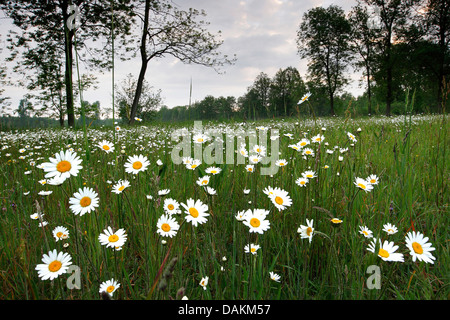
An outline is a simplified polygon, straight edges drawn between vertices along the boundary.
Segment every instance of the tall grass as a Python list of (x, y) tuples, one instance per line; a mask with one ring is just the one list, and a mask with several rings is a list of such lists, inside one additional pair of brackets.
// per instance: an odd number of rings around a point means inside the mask
[[(289, 161), (272, 176), (260, 174), (261, 165), (252, 173), (245, 172), (245, 165), (217, 164), (223, 169), (220, 175), (211, 176), (210, 186), (218, 193), (212, 196), (195, 183), (209, 165), (204, 163), (194, 171), (172, 162), (171, 151), (176, 143), (169, 138), (176, 126), (160, 124), (123, 128), (117, 133), (110, 129), (65, 130), (61, 129), (1, 131), (0, 173), (2, 212), (0, 219), (0, 298), (6, 299), (101, 299), (99, 284), (114, 277), (122, 286), (113, 294), (113, 299), (179, 299), (184, 295), (192, 299), (448, 299), (449, 280), (448, 221), (448, 167), (446, 116), (411, 116), (406, 117), (357, 119), (318, 118), (314, 120), (277, 120), (247, 123), (203, 124), (205, 131), (236, 132), (261, 126), (279, 129), (280, 157)], [(156, 224), (163, 212), (162, 203), (168, 197), (184, 203), (190, 198), (201, 200), (208, 205), (210, 215), (206, 223), (195, 227), (184, 221), (185, 214), (175, 215), (181, 226), (175, 238), (163, 238), (156, 233)], [(85, 133), (89, 148), (89, 157), (83, 157), (83, 169), (60, 186), (42, 185), (37, 181), (44, 179), (44, 172), (36, 166), (60, 151), (72, 148), (81, 156), (85, 151)], [(70, 253), (73, 263), (81, 268), (81, 289), (67, 289), (66, 282), (70, 275), (63, 275), (52, 281), (39, 279), (36, 268), (45, 253), (53, 249)], [(369, 240), (359, 233), (359, 226), (367, 226), (376, 237), (396, 242), (406, 262), (386, 262), (367, 250)], [(429, 238), (434, 247), (435, 263), (413, 262), (404, 242), (406, 233), (413, 230), (419, 231)], [(69, 208), (69, 198), (82, 186), (91, 186), (99, 195), (101, 205), (93, 212), (76, 217)], [(236, 219), (236, 212), (255, 208), (269, 210), (270, 229), (262, 234), (249, 233), (249, 228)], [(114, 229), (125, 228), (128, 238), (121, 251), (116, 251), (101, 245), (97, 237), (108, 225)], [(311, 144), (316, 156), (304, 159), (300, 153), (288, 147), (305, 136), (310, 138), (319, 132), (326, 137), (322, 144)], [(287, 190), (293, 202), (286, 210), (278, 211), (263, 191), (268, 186)], [(124, 171), (128, 155), (146, 155), (151, 163), (149, 169), (135, 176)], [(355, 177), (365, 178), (371, 174), (379, 175), (379, 182), (369, 194), (354, 186)], [(372, 265), (381, 267), (381, 289), (369, 289), (367, 268)], [(314, 219), (315, 234), (310, 242), (300, 238), (297, 230), (307, 219)], [(307, 169), (315, 170), (318, 175), (302, 188), (294, 182)], [(69, 239), (56, 242), (51, 233), (57, 225), (69, 228)], [(132, 184), (121, 194), (111, 193), (112, 185), (120, 179), (128, 179)], [(116, 151), (108, 155), (95, 145), (103, 139), (115, 142)], [(40, 209), (48, 225), (41, 227), (29, 216)], [(398, 226), (398, 233), (388, 236), (382, 229), (385, 222)], [(256, 255), (245, 253), (244, 246), (251, 243), (259, 244), (261, 248)], [(280, 275), (282, 281), (276, 282), (269, 278), (270, 270)], [(210, 277), (205, 291), (199, 284), (200, 278)], [(346, 132), (354, 133), (358, 140), (352, 145)], [(169, 195), (157, 196), (160, 189), (170, 189)], [(38, 196), (40, 190), (54, 191), (49, 196)], [(335, 216), (344, 222), (335, 226), (330, 221)], [(244, 196), (243, 189), (250, 189), (250, 193)], [(340, 155), (339, 148), (349, 148)], [(192, 132), (192, 123), (185, 127)], [(162, 166), (155, 164), (160, 158)]]

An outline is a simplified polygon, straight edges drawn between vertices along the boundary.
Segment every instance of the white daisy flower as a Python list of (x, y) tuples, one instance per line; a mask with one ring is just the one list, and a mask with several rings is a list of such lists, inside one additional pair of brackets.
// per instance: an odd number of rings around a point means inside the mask
[(368, 246), (367, 250), (371, 252), (375, 253), (376, 242), (377, 243), (378, 241), (378, 255), (382, 260), (387, 261), (393, 261), (402, 262), (404, 261), (403, 254), (394, 252), (399, 248), (399, 247), (392, 242), (390, 242), (386, 240), (382, 243), (380, 239), (374, 238)]
[(107, 229), (104, 229), (103, 233), (100, 234), (98, 238), (99, 242), (103, 245), (106, 245), (106, 247), (110, 247), (114, 248), (121, 247), (123, 246), (127, 239), (127, 235), (124, 229), (120, 229), (113, 233), (113, 229), (109, 226), (108, 225)]
[(100, 293), (105, 292), (111, 296), (113, 296), (113, 294), (120, 286), (119, 282), (113, 278), (110, 280), (108, 280), (102, 283), (101, 283), (99, 291)]
[(99, 206), (99, 202), (98, 195), (92, 188), (84, 187), (82, 190), (81, 188), (69, 199), (69, 203), (71, 204), (70, 208), (74, 214), (82, 216), (86, 213), (93, 211), (97, 207)]
[(186, 217), (185, 218), (187, 222), (191, 222), (195, 228), (198, 224), (202, 224), (208, 221), (206, 217), (209, 216), (208, 210), (208, 206), (201, 201), (202, 200), (198, 200), (194, 201), (193, 199), (188, 199), (186, 203), (187, 204), (181, 203), (181, 205), (185, 210)]
[(80, 169), (82, 169), (81, 162), (83, 161), (73, 151), (68, 150), (64, 152), (56, 153), (54, 158), (51, 157), (49, 158), (50, 162), (42, 163), (41, 167), (46, 173), (45, 178), (60, 177), (69, 178), (71, 175), (76, 177)]
[(313, 235), (314, 235), (313, 220), (313, 219), (310, 220), (306, 219), (306, 221), (307, 225), (300, 225), (300, 226), (297, 230), (298, 233), (300, 233), (301, 238), (308, 238), (310, 243), (311, 243)]
[(43, 280), (52, 280), (56, 278), (60, 275), (66, 273), (70, 265), (72, 264), (71, 257), (68, 253), (60, 252), (58, 253), (56, 249), (55, 249), (47, 254), (44, 254), (42, 260), (43, 264), (38, 264), (35, 269), (38, 271), (38, 276)]
[(429, 238), (424, 236), (421, 232), (412, 231), (407, 234), (405, 238), (406, 245), (409, 250), (412, 257), (413, 263), (417, 260), (422, 261), (433, 264), (436, 259), (430, 252), (435, 250), (435, 249), (429, 241), (428, 242)]
[(169, 237), (171, 238), (176, 235), (178, 228), (179, 230), (179, 225), (177, 221), (169, 215), (164, 214), (158, 219), (157, 224), (157, 233), (164, 237)]
[(148, 167), (150, 163), (147, 158), (147, 157), (140, 155), (138, 156), (132, 156), (128, 157), (127, 161), (124, 166), (125, 166), (125, 170), (127, 173), (138, 174), (139, 172), (147, 170)]
[(269, 229), (270, 229), (270, 223), (266, 218), (269, 213), (269, 211), (264, 209), (254, 209), (253, 211), (249, 209), (246, 213), (244, 219), (243, 224), (247, 225), (249, 228), (249, 232), (251, 233), (255, 232), (261, 234), (262, 234)]

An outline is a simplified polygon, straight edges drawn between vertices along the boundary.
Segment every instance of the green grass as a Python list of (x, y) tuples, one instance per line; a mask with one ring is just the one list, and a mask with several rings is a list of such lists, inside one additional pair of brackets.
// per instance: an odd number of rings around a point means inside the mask
[[(121, 285), (113, 295), (113, 299), (179, 299), (184, 294), (190, 299), (357, 299), (449, 299), (448, 205), (448, 129), (445, 116), (386, 117), (356, 119), (319, 118), (315, 127), (312, 120), (276, 120), (245, 123), (203, 123), (203, 129), (239, 133), (239, 128), (252, 131), (257, 125), (279, 130), (279, 158), (285, 158), (289, 163), (272, 176), (260, 175), (261, 163), (253, 174), (245, 171), (245, 164), (216, 164), (223, 169), (222, 174), (211, 176), (210, 185), (218, 194), (211, 197), (195, 182), (210, 165), (203, 163), (193, 171), (173, 163), (170, 154), (177, 141), (171, 141), (171, 133), (180, 126), (163, 124), (126, 127), (114, 135), (113, 128), (88, 129), (86, 139), (83, 130), (56, 129), (7, 131), (1, 132), (0, 171), (1, 194), (0, 237), (0, 299), (100, 299), (99, 285), (114, 277)], [(174, 238), (161, 238), (157, 232), (156, 222), (163, 213), (162, 203), (168, 196), (183, 204), (190, 198), (199, 199), (208, 205), (210, 215), (207, 222), (196, 227), (184, 221), (185, 213), (174, 216), (182, 226)], [(52, 281), (40, 279), (35, 268), (45, 254), (54, 249), (70, 253), (73, 264), (81, 267), (81, 289), (67, 289), (66, 282), (70, 275), (64, 274)], [(39, 184), (46, 174), (36, 166), (46, 161), (57, 152), (71, 148), (83, 159), (81, 171), (58, 186)], [(404, 262), (386, 262), (367, 250), (370, 240), (359, 233), (359, 226), (367, 226), (377, 238), (394, 241), (404, 255)], [(423, 233), (434, 246), (435, 263), (413, 262), (405, 244), (405, 235), (413, 230)], [(95, 211), (76, 217), (69, 208), (69, 198), (83, 186), (93, 187), (101, 201)], [(262, 234), (249, 233), (249, 228), (235, 218), (238, 211), (255, 208), (269, 210), (270, 229)], [(125, 229), (128, 237), (122, 250), (115, 251), (100, 244), (97, 237), (108, 226)], [(319, 132), (326, 138), (322, 143), (309, 145), (315, 150), (315, 156), (304, 161), (301, 154), (287, 146), (304, 137), (310, 138)], [(293, 203), (286, 210), (278, 211), (263, 191), (268, 186), (281, 188), (289, 193)], [(146, 155), (151, 163), (147, 171), (134, 175), (125, 172), (124, 165), (129, 155)], [(372, 192), (365, 193), (354, 186), (355, 177), (367, 178), (372, 173), (380, 177)], [(366, 282), (370, 275), (366, 271), (370, 265), (380, 266), (382, 289), (368, 289)], [(315, 233), (310, 244), (297, 233), (298, 226), (306, 224), (306, 219), (314, 219)], [(308, 167), (319, 175), (302, 188), (294, 183)], [(56, 242), (51, 231), (58, 226), (65, 226), (70, 232), (69, 239)], [(111, 186), (120, 179), (130, 180), (130, 186), (121, 194), (111, 193)], [(104, 139), (115, 142), (115, 153), (105, 153), (95, 144)], [(37, 202), (48, 224), (42, 228), (29, 216), (37, 211)], [(244, 245), (254, 242), (262, 247), (256, 256), (244, 252)], [(388, 236), (382, 229), (385, 222), (397, 225), (398, 233)], [(279, 283), (268, 278), (270, 270), (282, 276)], [(210, 277), (206, 291), (199, 284), (201, 277)], [(331, 225), (331, 216), (343, 219), (342, 225)], [(357, 142), (352, 146), (346, 132), (357, 135)], [(160, 189), (171, 189), (167, 196), (157, 196)], [(37, 195), (40, 190), (53, 190), (49, 196)], [(339, 154), (339, 148), (348, 148), (347, 153)], [(250, 189), (250, 193), (244, 196), (243, 189)], [(326, 154), (327, 149), (334, 150), (334, 154)], [(164, 166), (155, 164), (159, 158)], [(186, 128), (192, 132), (191, 122)]]

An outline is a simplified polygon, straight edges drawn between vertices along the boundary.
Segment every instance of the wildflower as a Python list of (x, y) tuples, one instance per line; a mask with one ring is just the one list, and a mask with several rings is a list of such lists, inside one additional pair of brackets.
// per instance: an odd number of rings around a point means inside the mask
[(375, 185), (379, 183), (378, 179), (379, 181), (379, 178), (375, 175), (373, 174), (369, 176), (366, 180), (366, 181), (372, 185)]
[(216, 190), (214, 188), (207, 186), (206, 188), (206, 192), (210, 195), (216, 195)]
[(295, 179), (295, 183), (301, 187), (305, 187), (308, 182), (309, 182), (308, 178), (302, 177), (298, 178), (296, 181)]
[(138, 155), (140, 156), (132, 156), (128, 157), (127, 161), (124, 166), (125, 166), (125, 170), (127, 173), (138, 174), (139, 172), (147, 170), (147, 168), (150, 164), (146, 156)]
[(192, 170), (193, 170), (198, 167), (201, 163), (201, 161), (197, 159), (193, 159), (191, 162), (186, 164), (186, 168)]
[(254, 146), (252, 150), (259, 155), (263, 157), (266, 155), (266, 147), (265, 147), (261, 145), (254, 145)]
[(318, 135), (315, 136), (311, 138), (311, 141), (315, 143), (320, 143), (325, 139), (323, 135), (318, 134)]
[(429, 238), (424, 236), (422, 233), (413, 231), (407, 234), (405, 238), (406, 245), (409, 250), (412, 257), (413, 263), (417, 259), (424, 262), (434, 264), (435, 257), (430, 253), (435, 249), (429, 241), (428, 242)]
[(361, 178), (357, 177), (355, 180), (354, 184), (359, 188), (365, 191), (366, 193), (371, 191), (373, 188), (372, 184), (369, 183), (365, 180)]
[(130, 184), (128, 180), (119, 180), (118, 183), (117, 183), (113, 186), (112, 191), (113, 192), (117, 194), (118, 194), (122, 193), (125, 188), (129, 187)]
[(101, 283), (99, 291), (100, 293), (105, 292), (111, 296), (113, 296), (113, 294), (120, 286), (119, 282), (117, 281), (113, 278), (110, 280), (108, 280), (102, 283)]
[(241, 211), (238, 211), (235, 217), (238, 221), (244, 221), (246, 216), (247, 211), (243, 211), (245, 210)]
[(383, 225), (383, 232), (384, 230), (387, 234), (391, 235), (397, 233), (398, 230), (397, 227), (389, 223)]
[(170, 193), (170, 189), (161, 189), (163, 190), (159, 190), (158, 193), (159, 196), (164, 196)]
[(281, 279), (280, 275), (277, 274), (271, 271), (270, 273), (269, 271), (270, 279), (277, 282), (280, 282), (280, 277)]
[(374, 233), (365, 226), (359, 226), (360, 230), (359, 233), (364, 235), (366, 238), (370, 238), (374, 236), (371, 234)]
[(164, 200), (163, 207), (164, 211), (168, 214), (170, 215), (174, 214), (178, 214), (182, 212), (181, 211), (179, 208), (179, 203), (175, 200), (171, 198), (167, 198)]
[(357, 140), (355, 136), (349, 132), (347, 132), (347, 135), (350, 140), (354, 142), (357, 142)]
[(193, 136), (193, 142), (197, 144), (201, 144), (209, 140), (209, 137), (203, 134), (200, 133)]
[(51, 194), (53, 191), (45, 191), (43, 190), (39, 192), (38, 195), (46, 196)]
[(314, 151), (310, 148), (307, 148), (303, 149), (303, 150), (302, 154), (306, 156), (314, 156)]
[(249, 156), (249, 160), (252, 164), (256, 164), (260, 162), (262, 158), (262, 157), (258, 155), (254, 155), (250, 157)]
[(204, 177), (199, 177), (199, 179), (195, 182), (200, 186), (207, 186), (209, 184), (210, 178), (209, 176), (202, 176)]
[(270, 196), (270, 198), (273, 204), (277, 207), (279, 211), (286, 209), (287, 206), (291, 206), (292, 202), (292, 201), (287, 191), (278, 188), (274, 188), (272, 192), (273, 192), (272, 196)]
[(67, 228), (61, 226), (57, 226), (52, 232), (53, 235), (56, 241), (56, 242), (62, 239), (67, 239), (69, 235), (69, 232)]
[(299, 105), (308, 100), (311, 95), (311, 93), (309, 92), (305, 94), (297, 104)]
[(97, 144), (98, 147), (104, 151), (104, 152), (109, 153), (113, 152), (114, 150), (115, 149), (113, 144), (105, 140), (103, 140)]
[(255, 232), (261, 234), (262, 234), (269, 229), (270, 229), (270, 223), (267, 219), (266, 221), (266, 216), (268, 215), (269, 211), (264, 209), (254, 209), (253, 211), (249, 209), (246, 213), (244, 219), (243, 224), (247, 225), (250, 229), (249, 232), (251, 233)]
[(210, 215), (207, 212), (209, 207), (200, 200), (193, 201), (195, 200), (192, 199), (188, 199), (186, 203), (187, 204), (181, 203), (182, 204), (180, 205), (184, 207), (186, 215), (185, 219), (189, 222), (191, 222), (193, 226), (197, 227), (197, 224), (202, 224), (208, 221), (206, 217)]
[(310, 144), (310, 141), (308, 139), (304, 138), (298, 142), (298, 144), (299, 146), (304, 147), (309, 144)]
[(97, 207), (99, 206), (98, 194), (91, 188), (86, 187), (83, 189), (80, 188), (69, 200), (70, 205), (71, 204), (70, 208), (74, 214), (82, 216), (86, 213), (93, 211)]
[(392, 242), (384, 241), (382, 244), (380, 239), (373, 238), (372, 242), (369, 245), (367, 249), (369, 251), (375, 253), (375, 248), (377, 240), (379, 244), (379, 248), (378, 255), (382, 260), (387, 261), (393, 261), (402, 262), (404, 261), (403, 254), (399, 253), (395, 253), (395, 252), (399, 247)]
[(313, 219), (310, 220), (306, 219), (306, 221), (307, 225), (300, 225), (300, 226), (297, 230), (298, 233), (300, 233), (301, 238), (308, 238), (310, 243), (311, 243), (314, 232), (313, 223)]
[(56, 176), (55, 177), (48, 179), (47, 182), (49, 185), (59, 185), (63, 184), (66, 179), (65, 177), (59, 176), (60, 177)]
[(311, 179), (317, 177), (316, 173), (314, 171), (308, 170), (302, 173), (303, 178)]
[(157, 229), (158, 227), (157, 233), (164, 237), (169, 237), (171, 238), (176, 235), (178, 228), (179, 230), (179, 225), (177, 221), (173, 218), (170, 217), (170, 215), (163, 214), (159, 219), (157, 222)]
[(252, 253), (250, 254), (255, 255), (257, 254), (257, 250), (261, 249), (260, 248), (260, 246), (252, 243), (253, 244), (247, 244), (244, 248), (245, 252), (248, 253)]
[(44, 254), (42, 260), (43, 264), (38, 264), (35, 269), (38, 271), (38, 275), (43, 281), (48, 279), (52, 280), (56, 278), (60, 275), (66, 273), (69, 267), (72, 263), (71, 260), (71, 256), (67, 253), (59, 252), (59, 254), (55, 248), (52, 252), (51, 250), (48, 254)]
[(280, 167), (286, 166), (288, 162), (284, 159), (280, 159), (276, 161), (275, 165), (279, 166)]
[(206, 287), (208, 283), (209, 277), (207, 276), (205, 277), (203, 277), (200, 282), (200, 284), (199, 282), (200, 286), (202, 286), (205, 291), (206, 289)]
[(249, 165), (251, 164), (247, 165), (246, 165), (245, 169), (246, 171), (251, 173), (254, 172), (254, 165)]
[(209, 174), (215, 175), (220, 173), (222, 169), (221, 169), (217, 167), (209, 167), (204, 171)]
[(127, 239), (127, 235), (124, 229), (120, 229), (115, 232), (114, 233), (112, 228), (108, 226), (99, 236), (98, 239), (102, 245), (106, 245), (106, 247), (111, 247), (115, 248), (123, 246)]
[(46, 162), (41, 164), (41, 168), (46, 172), (45, 178), (60, 177), (69, 178), (71, 175), (76, 177), (80, 169), (82, 169), (81, 163), (81, 159), (74, 152), (68, 151), (57, 153), (55, 154), (55, 158), (49, 157), (50, 162)]
[(344, 221), (338, 218), (332, 218), (330, 221), (333, 223), (331, 224), (337, 225), (342, 223)]

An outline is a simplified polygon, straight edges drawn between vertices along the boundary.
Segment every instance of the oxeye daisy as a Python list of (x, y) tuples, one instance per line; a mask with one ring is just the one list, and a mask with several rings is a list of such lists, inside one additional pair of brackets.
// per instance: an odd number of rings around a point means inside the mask
[(297, 151), (300, 151), (302, 147), (297, 144), (291, 144), (289, 145), (288, 146), (288, 147)]
[(193, 199), (188, 199), (186, 203), (187, 204), (181, 203), (181, 205), (185, 210), (186, 216), (185, 218), (187, 222), (191, 222), (193, 226), (197, 227), (197, 224), (202, 224), (208, 221), (206, 217), (209, 216), (208, 210), (208, 206), (201, 201), (202, 200), (198, 200), (194, 201)]
[(117, 194), (119, 194), (123, 192), (125, 188), (129, 187), (130, 184), (128, 180), (120, 180), (113, 186), (112, 191), (113, 192)]
[(338, 225), (342, 223), (344, 221), (338, 218), (333, 218), (330, 220), (333, 225)]
[(254, 165), (249, 165), (251, 164), (247, 165), (246, 164), (245, 170), (248, 172), (253, 173), (254, 171)]
[(273, 192), (272, 196), (270, 196), (272, 203), (276, 206), (279, 211), (286, 209), (286, 207), (291, 206), (292, 202), (292, 201), (287, 191), (278, 188), (274, 188), (272, 192)]
[(311, 179), (317, 177), (316, 173), (313, 171), (310, 170), (303, 172), (302, 175), (304, 178)]
[(367, 226), (359, 226), (360, 230), (359, 233), (364, 235), (364, 237), (368, 238), (372, 238), (373, 236), (373, 232), (366, 227)]
[(100, 234), (98, 238), (99, 242), (103, 245), (106, 245), (106, 247), (111, 247), (113, 248), (122, 247), (127, 239), (127, 235), (124, 229), (119, 229), (115, 233), (111, 227), (107, 227), (107, 229), (104, 229), (103, 233)]
[(369, 176), (366, 180), (366, 181), (372, 185), (375, 185), (379, 183), (379, 178), (375, 175), (373, 174)]
[(160, 196), (164, 196), (170, 193), (170, 189), (162, 189), (158, 191), (158, 195)]
[(347, 132), (347, 135), (350, 140), (354, 142), (357, 142), (357, 140), (355, 136), (349, 132)]
[(315, 143), (320, 143), (325, 139), (323, 135), (318, 134), (318, 135), (315, 136), (311, 138), (311, 141)]
[(78, 192), (74, 193), (73, 197), (69, 199), (69, 203), (71, 204), (70, 208), (74, 214), (82, 216), (86, 213), (93, 211), (97, 207), (99, 206), (99, 202), (98, 195), (92, 188), (84, 187), (83, 189), (79, 188)]
[(260, 246), (252, 243), (251, 244), (247, 244), (244, 248), (245, 253), (251, 253), (252, 255), (256, 255), (258, 250), (260, 249)]
[(216, 190), (214, 188), (207, 186), (206, 185), (206, 190), (207, 194), (212, 195), (216, 195)]
[(303, 238), (308, 238), (310, 243), (311, 243), (313, 235), (314, 235), (313, 220), (313, 219), (310, 220), (306, 219), (306, 221), (307, 225), (300, 225), (300, 226), (297, 230), (303, 240)]
[(47, 180), (46, 183), (50, 185), (59, 185), (63, 184), (66, 179), (65, 177), (61, 176), (57, 176), (53, 177)]
[(387, 261), (393, 261), (402, 262), (404, 261), (403, 254), (399, 253), (395, 253), (399, 247), (392, 242), (385, 241), (382, 243), (380, 239), (373, 238), (371, 242), (368, 246), (367, 250), (371, 252), (375, 253), (376, 242), (377, 243), (379, 244), (378, 255), (382, 260)]
[(219, 174), (222, 170), (221, 168), (215, 167), (208, 167), (205, 171), (206, 173), (214, 175)]
[(304, 138), (302, 139), (297, 143), (299, 146), (303, 148), (304, 146), (305, 148), (305, 146), (310, 144), (310, 141), (308, 139)]
[(309, 181), (308, 179), (304, 177), (301, 177), (297, 179), (296, 178), (295, 183), (301, 187), (305, 187), (306, 185)]
[(314, 156), (314, 151), (310, 148), (304, 148), (302, 154), (306, 156)]
[(354, 184), (359, 188), (365, 191), (366, 193), (371, 191), (373, 188), (372, 184), (369, 183), (365, 180), (361, 178), (357, 177), (356, 178)]
[(59, 226), (55, 228), (54, 229), (52, 232), (53, 235), (56, 241), (56, 242), (63, 239), (67, 239), (69, 237), (69, 233), (68, 229), (62, 226)]
[(435, 249), (430, 242), (428, 242), (429, 238), (424, 236), (421, 232), (412, 231), (407, 234), (405, 238), (406, 245), (409, 250), (412, 257), (413, 263), (417, 260), (422, 261), (433, 264), (436, 259), (430, 252), (435, 250)]
[(113, 295), (113, 294), (120, 286), (119, 282), (115, 280), (113, 278), (110, 280), (108, 280), (102, 283), (101, 283), (99, 291), (100, 293), (105, 292), (111, 296)]
[[(241, 211), (238, 211), (235, 217), (238, 221), (244, 221), (246, 216), (247, 211), (243, 211), (245, 210)], [(251, 210), (247, 210), (250, 211), (251, 213)]]
[(71, 257), (68, 253), (60, 252), (58, 253), (56, 249), (55, 249), (47, 254), (44, 254), (42, 260), (43, 264), (38, 264), (35, 269), (38, 271), (38, 276), (43, 280), (52, 280), (56, 278), (60, 275), (66, 273), (70, 265), (72, 264)]
[(257, 233), (262, 234), (269, 229), (270, 229), (270, 223), (266, 218), (269, 212), (268, 210), (262, 209), (254, 209), (253, 211), (249, 210), (247, 212), (245, 215), (245, 220), (244, 218), (243, 224), (247, 225), (250, 229), (249, 230), (250, 233), (256, 232)]
[(207, 276), (205, 277), (203, 277), (200, 282), (201, 283), (199, 283), (201, 287), (203, 287), (204, 290), (208, 289), (206, 288), (209, 280), (209, 277)]
[(201, 161), (197, 159), (192, 159), (192, 161), (191, 162), (186, 164), (186, 168), (192, 170), (193, 170), (198, 167), (201, 163)]
[(398, 230), (397, 227), (389, 223), (383, 225), (383, 232), (384, 230), (387, 234), (391, 235), (397, 233)]
[(171, 238), (176, 235), (177, 232), (179, 228), (179, 225), (177, 221), (169, 215), (164, 214), (158, 219), (157, 224), (157, 233), (164, 237), (169, 237)]
[(109, 153), (113, 152), (114, 150), (115, 149), (113, 144), (105, 140), (103, 140), (97, 144), (98, 147), (104, 151), (104, 152)]
[(271, 271), (272, 272), (269, 272), (270, 279), (276, 282), (280, 282), (280, 280), (281, 276)]
[(41, 167), (46, 173), (45, 178), (58, 177), (69, 178), (71, 175), (76, 177), (80, 169), (82, 169), (81, 163), (82, 161), (76, 153), (69, 150), (64, 151), (66, 152), (55, 153), (55, 158), (49, 157), (50, 162), (42, 163)]
[(209, 137), (203, 134), (199, 133), (200, 134), (195, 134), (193, 137), (193, 142), (197, 144), (201, 144), (209, 140)]
[(210, 178), (209, 176), (202, 176), (204, 177), (199, 177), (197, 181), (195, 182), (200, 186), (207, 186), (209, 184)]
[(189, 157), (183, 157), (182, 159), (182, 163), (185, 165), (190, 164), (193, 162), (193, 158)]
[(175, 200), (171, 198), (167, 198), (164, 200), (163, 207), (164, 211), (168, 214), (170, 215), (174, 214), (178, 214), (182, 212), (181, 211), (179, 208), (179, 203)]
[(308, 100), (311, 95), (311, 93), (309, 92), (303, 96), (299, 101), (297, 104), (299, 105)]
[(146, 156), (138, 155), (140, 156), (129, 156), (124, 166), (125, 166), (125, 170), (127, 173), (138, 174), (139, 172), (147, 170), (147, 169), (149, 165), (150, 164)]
[(252, 149), (254, 152), (263, 157), (265, 156), (266, 152), (266, 147), (265, 147), (261, 145), (254, 145)]
[(253, 155), (249, 157), (249, 162), (253, 163), (251, 164), (256, 164), (260, 162), (262, 159), (262, 157), (258, 155)]
[(276, 161), (275, 164), (276, 165), (280, 167), (286, 166), (289, 163), (285, 160), (287, 159), (280, 159)]
[(273, 196), (273, 190), (275, 190), (271, 187), (270, 186), (266, 187), (263, 191), (263, 193), (270, 197), (272, 194)]

